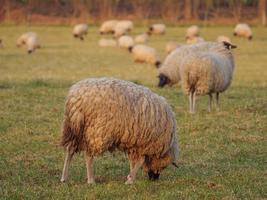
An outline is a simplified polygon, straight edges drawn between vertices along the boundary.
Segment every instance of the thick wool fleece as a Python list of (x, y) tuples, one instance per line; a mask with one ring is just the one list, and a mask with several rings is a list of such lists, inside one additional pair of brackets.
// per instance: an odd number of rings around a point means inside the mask
[(214, 93), (220, 93), (224, 91), (228, 88), (231, 83), (232, 78), (234, 69), (234, 61), (233, 56), (230, 50), (225, 47), (223, 43), (214, 43), (210, 42), (203, 46), (202, 51), (191, 51), (187, 57), (187, 58), (183, 60), (182, 67), (181, 66), (180, 71), (182, 82), (182, 87), (185, 93), (188, 94), (193, 90), (196, 91), (196, 95), (204, 95)]
[[(139, 86), (130, 82), (111, 78), (89, 78), (81, 81), (72, 86), (69, 92), (66, 100), (65, 111), (62, 134), (62, 145), (71, 149), (76, 152), (82, 151), (86, 151), (89, 155), (94, 156), (101, 154), (106, 151), (110, 151), (117, 149), (128, 153), (130, 159), (140, 158), (141, 156), (145, 156), (147, 160), (151, 160), (151, 162), (145, 166), (157, 170), (159, 167), (166, 166), (172, 162), (177, 162), (178, 148), (176, 137), (176, 123), (174, 115), (171, 108), (163, 97), (159, 96), (143, 86)], [(172, 155), (175, 160), (170, 160), (168, 156), (158, 162), (156, 158), (161, 158), (168, 153)]]

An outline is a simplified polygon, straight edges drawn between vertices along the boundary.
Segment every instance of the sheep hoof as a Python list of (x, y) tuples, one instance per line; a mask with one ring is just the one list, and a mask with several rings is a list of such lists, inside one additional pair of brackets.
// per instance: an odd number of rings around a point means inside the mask
[(125, 183), (126, 185), (133, 184), (133, 180), (131, 176), (129, 174), (127, 177), (127, 181)]
[(63, 184), (66, 180), (64, 178), (61, 178), (60, 180)]

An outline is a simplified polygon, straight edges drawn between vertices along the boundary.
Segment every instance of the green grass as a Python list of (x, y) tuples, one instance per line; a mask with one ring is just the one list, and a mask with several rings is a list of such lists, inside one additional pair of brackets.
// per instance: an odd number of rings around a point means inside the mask
[[(99, 48), (96, 41), (100, 38), (95, 27), (91, 28), (84, 42), (72, 39), (70, 27), (50, 26), (38, 26), (34, 27), (18, 26), (0, 26), (0, 36), (4, 42), (5, 48), (0, 50), (0, 186), (0, 199), (267, 199), (267, 61), (267, 29), (253, 27), (254, 35), (254, 40), (250, 42), (243, 39), (233, 38), (233, 43), (239, 46), (235, 51), (236, 61), (236, 68), (232, 85), (221, 97), (221, 107), (220, 111), (207, 112), (207, 97), (199, 97), (197, 101), (197, 113), (193, 115), (188, 114), (188, 103), (179, 86), (160, 89), (156, 88), (157, 80), (157, 71), (153, 66), (133, 63), (128, 51), (115, 48)], [(59, 146), (60, 128), (63, 116), (64, 100), (69, 87), (77, 81), (86, 77), (99, 77), (102, 76), (111, 76), (135, 82), (146, 86), (166, 98), (175, 112), (179, 131), (180, 161), (179, 169), (170, 166), (162, 172), (159, 182), (149, 182), (145, 173), (140, 170), (136, 183), (130, 186), (124, 184), (129, 169), (127, 159), (123, 153), (107, 154), (96, 158), (94, 166), (97, 184), (93, 186), (87, 186), (86, 179), (85, 166), (82, 154), (76, 155), (72, 163), (69, 182), (63, 184), (59, 182), (63, 164), (64, 154), (63, 149)], [(15, 48), (15, 40), (22, 33), (29, 30), (38, 31), (44, 48), (31, 55), (27, 55), (25, 50)], [(183, 42), (185, 27), (168, 28), (166, 36), (153, 36), (148, 44), (159, 50), (162, 58), (166, 56), (164, 50), (167, 41), (172, 40)], [(202, 35), (208, 40), (213, 40), (220, 34), (232, 36), (232, 27), (208, 27), (202, 29)], [(137, 27), (133, 33), (144, 31), (145, 27)]]

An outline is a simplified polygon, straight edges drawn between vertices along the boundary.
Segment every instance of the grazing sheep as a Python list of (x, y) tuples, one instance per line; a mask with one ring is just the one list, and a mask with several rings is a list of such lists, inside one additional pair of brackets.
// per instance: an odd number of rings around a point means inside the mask
[(211, 111), (212, 98), (212, 94), (216, 92), (216, 102), (217, 108), (219, 101), (219, 93), (223, 92), (230, 86), (232, 79), (234, 68), (234, 59), (230, 49), (237, 47), (227, 42), (219, 43), (207, 42), (203, 47), (201, 51), (190, 51), (189, 53), (183, 61), (180, 71), (182, 86), (184, 93), (189, 96), (190, 113), (195, 113), (196, 109), (195, 103), (197, 95), (209, 95), (209, 105), (208, 110)]
[(148, 34), (155, 34), (160, 35), (165, 34), (166, 30), (166, 28), (165, 24), (153, 24), (153, 25), (149, 27)]
[(169, 54), (174, 50), (179, 47), (182, 45), (180, 45), (176, 42), (172, 41), (171, 41), (167, 43), (165, 49), (166, 53)]
[(84, 40), (84, 36), (87, 34), (88, 30), (88, 25), (86, 24), (78, 24), (74, 26), (73, 31), (73, 35), (75, 38), (79, 38), (80, 40)]
[(126, 34), (127, 33), (127, 29), (124, 27), (116, 26), (114, 30), (113, 38), (114, 36), (114, 38), (118, 38)]
[(154, 48), (145, 45), (139, 44), (129, 48), (129, 50), (132, 54), (134, 62), (142, 62), (155, 65), (158, 68), (160, 66), (161, 62), (159, 56), (157, 52)]
[(130, 36), (124, 35), (126, 36), (122, 36), (118, 39), (118, 43), (119, 47), (123, 48), (127, 48), (128, 50), (128, 48), (133, 46), (134, 45), (134, 41), (132, 37)]
[(112, 47), (117, 46), (117, 42), (116, 41), (112, 39), (107, 39), (104, 38), (100, 39), (98, 43), (100, 47)]
[(193, 25), (189, 27), (186, 32), (186, 39), (196, 37), (198, 37), (200, 33), (200, 30), (198, 26), (197, 25)]
[(39, 39), (36, 33), (34, 32), (29, 32), (22, 34), (17, 40), (16, 45), (18, 48), (24, 46), (26, 46), (27, 50), (29, 54), (35, 51), (35, 49), (39, 48), (41, 47), (39, 41)]
[(155, 180), (158, 179), (161, 171), (170, 164), (177, 166), (178, 150), (178, 145), (176, 137), (176, 122), (174, 114), (164, 98), (154, 93), (147, 88), (135, 84), (130, 82), (111, 78), (90, 78), (81, 81), (72, 86), (68, 94), (66, 101), (61, 144), (66, 149), (66, 153), (61, 182), (66, 181), (71, 160), (75, 152), (85, 151), (85, 156), (87, 172), (87, 181), (89, 185), (95, 183), (93, 172), (93, 158), (107, 151), (113, 151), (117, 149), (126, 153), (128, 156), (130, 167), (130, 172), (127, 178), (126, 184), (132, 184), (135, 180), (137, 171), (141, 166), (148, 173), (149, 179)]
[(118, 22), (114, 28), (114, 34), (113, 34), (115, 38), (117, 38), (123, 35), (124, 35), (129, 32), (133, 29), (133, 22), (129, 20), (121, 20), (123, 21), (118, 21)]
[(251, 29), (248, 24), (237, 24), (234, 30), (234, 31), (233, 35), (236, 36), (247, 38), (247, 39), (252, 40), (252, 38), (253, 38)]
[(226, 42), (231, 43), (231, 39), (228, 37), (223, 35), (219, 35), (221, 36), (218, 36), (216, 41), (219, 42)]
[(206, 41), (201, 37), (196, 36), (194, 37), (189, 37), (186, 39), (186, 43), (189, 44), (194, 44)]
[(147, 33), (143, 33), (138, 35), (137, 35), (134, 40), (135, 42), (136, 43), (140, 43), (138, 44), (142, 43), (146, 43), (148, 41), (148, 37), (149, 37)]
[(114, 34), (114, 30), (118, 22), (118, 20), (110, 20), (103, 22), (99, 30), (100, 34), (107, 34), (109, 33)]

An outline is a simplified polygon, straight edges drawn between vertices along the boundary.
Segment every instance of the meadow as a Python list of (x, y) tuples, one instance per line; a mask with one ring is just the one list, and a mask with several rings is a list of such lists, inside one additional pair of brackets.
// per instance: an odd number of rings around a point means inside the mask
[[(231, 37), (234, 44), (239, 47), (233, 51), (237, 62), (232, 85), (221, 97), (220, 111), (207, 112), (208, 97), (198, 97), (197, 102), (197, 112), (194, 116), (188, 113), (188, 99), (182, 92), (179, 84), (173, 87), (157, 88), (157, 71), (155, 67), (147, 64), (137, 64), (133, 62), (129, 53), (125, 50), (117, 48), (99, 48), (97, 42), (100, 37), (97, 31), (97, 27), (90, 27), (90, 31), (83, 42), (72, 38), (70, 26), (30, 26), (1, 25), (0, 30), (0, 36), (4, 42), (4, 48), (0, 50), (0, 199), (161, 199), (267, 199), (267, 58), (267, 28), (253, 27), (254, 37), (252, 41), (232, 37), (233, 27), (229, 26), (210, 26), (202, 28), (202, 36), (207, 40), (215, 40), (218, 35), (223, 34)], [(134, 185), (124, 185), (129, 169), (127, 157), (122, 152), (108, 153), (95, 159), (94, 166), (97, 185), (87, 186), (85, 165), (82, 153), (74, 157), (70, 170), (69, 180), (65, 183), (60, 183), (60, 179), (64, 156), (63, 148), (59, 146), (61, 125), (63, 114), (65, 97), (70, 86), (77, 81), (89, 77), (110, 76), (131, 81), (148, 87), (153, 91), (165, 97), (174, 110), (177, 120), (180, 152), (179, 169), (170, 166), (163, 171), (159, 181), (152, 182), (148, 180), (147, 176), (141, 169)], [(165, 36), (152, 36), (149, 41), (149, 45), (158, 49), (162, 59), (166, 56), (165, 45), (170, 39), (183, 43), (186, 27), (169, 27)], [(15, 45), (16, 38), (22, 33), (29, 30), (39, 33), (43, 47), (31, 55), (27, 54), (25, 49), (18, 49)], [(134, 29), (134, 34), (146, 31), (146, 27), (138, 27)]]

